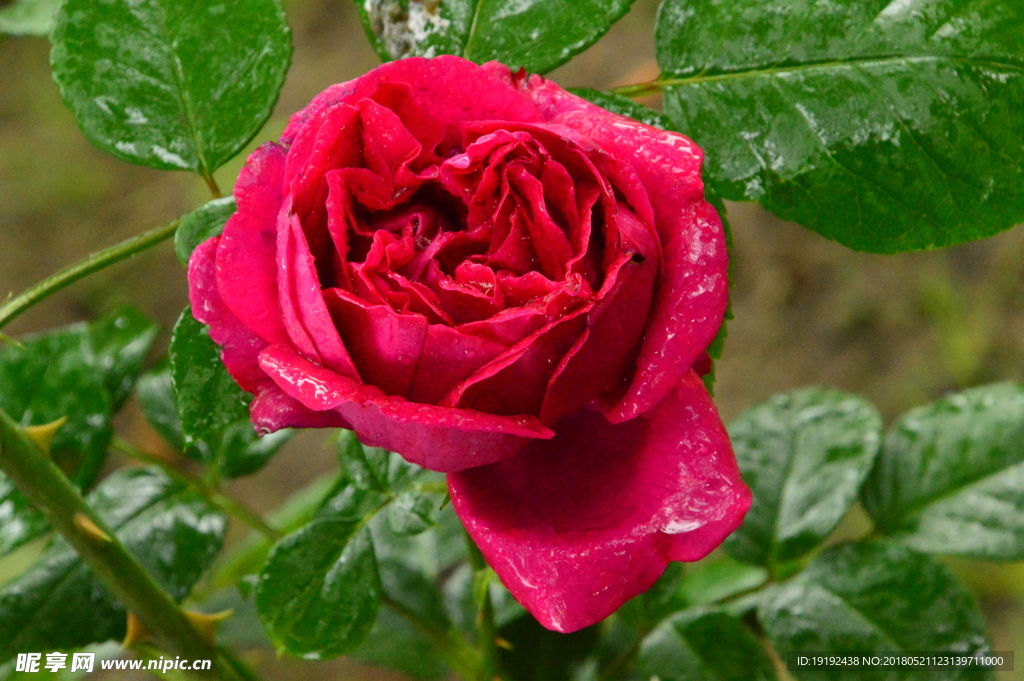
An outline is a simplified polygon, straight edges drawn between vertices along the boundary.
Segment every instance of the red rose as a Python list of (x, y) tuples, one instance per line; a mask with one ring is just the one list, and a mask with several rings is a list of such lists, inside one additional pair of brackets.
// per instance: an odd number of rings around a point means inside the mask
[(267, 143), (251, 155), (235, 187), (238, 209), (222, 234), (197, 248), (190, 265), (191, 298), (196, 319), (209, 324), (228, 370), (253, 396), (252, 419), (259, 428), (338, 426), (354, 430), (363, 442), (396, 451), (414, 463), (448, 473), (453, 506), (508, 589), (547, 627), (567, 632), (594, 623), (652, 584), (670, 560), (699, 560), (740, 524), (750, 500), (714, 406), (692, 367), (716, 334), (727, 303), (727, 256), (721, 222), (702, 194), (701, 150), (688, 139), (607, 112), (536, 76), (525, 78), (494, 62), (481, 67), (456, 57), (390, 62), (353, 81), (330, 87), (292, 118), (279, 143)]

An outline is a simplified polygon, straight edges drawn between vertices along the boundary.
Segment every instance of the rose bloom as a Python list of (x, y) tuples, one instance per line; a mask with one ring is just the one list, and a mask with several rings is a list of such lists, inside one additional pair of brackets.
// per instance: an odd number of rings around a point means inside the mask
[(453, 507), (506, 587), (545, 626), (565, 633), (595, 623), (653, 584), (671, 560), (700, 560), (739, 525), (750, 503), (722, 423), (693, 365), (707, 360), (704, 351), (720, 327), (727, 302), (727, 255), (723, 228), (715, 210), (704, 200), (700, 149), (688, 139), (608, 112), (537, 76), (527, 77), (495, 62), (479, 66), (454, 56), (390, 62), (353, 81), (329, 87), (292, 118), (278, 143), (266, 143), (251, 155), (234, 188), (238, 208), (221, 235), (196, 249), (189, 270), (192, 310), (223, 350), (223, 361), (240, 386), (254, 395), (251, 418), (264, 433), (288, 426), (351, 428), (365, 444), (387, 448), (426, 468), (447, 473)]

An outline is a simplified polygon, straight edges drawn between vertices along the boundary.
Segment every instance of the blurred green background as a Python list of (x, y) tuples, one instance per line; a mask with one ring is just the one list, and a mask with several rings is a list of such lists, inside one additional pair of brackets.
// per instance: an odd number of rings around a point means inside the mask
[[(1024, 379), (1024, 230), (1017, 228), (989, 240), (937, 252), (887, 256), (857, 254), (747, 203), (728, 206), (734, 235), (733, 320), (718, 372), (716, 399), (726, 421), (773, 393), (816, 383), (862, 394), (877, 405), (887, 420), (949, 392), (992, 381)], [(198, 177), (134, 167), (108, 157), (85, 141), (50, 77), (47, 42), (39, 38), (0, 39), (0, 297), (18, 291), (89, 253), (175, 217), (206, 200), (208, 190)], [(293, 65), (273, 117), (251, 146), (278, 136), (289, 116), (328, 85), (355, 77), (378, 64), (349, 0), (291, 0), (286, 5), (296, 44)], [(15, 335), (91, 318), (120, 303), (134, 303), (163, 325), (163, 350), (170, 328), (186, 301), (185, 273), (168, 243), (75, 285), (24, 315), (4, 331)], [(562, 85), (604, 88), (648, 80), (657, 75), (653, 44), (655, 0), (638, 0), (632, 12), (595, 46), (549, 76)], [(1024, 651), (1024, 565), (950, 562), (979, 598), (991, 626), (994, 649)], [(336, 465), (320, 433), (303, 433), (261, 474), (232, 484), (233, 491), (258, 508), (269, 509), (301, 485)], [(386, 678), (346, 660), (320, 665), (275, 660), (269, 651), (259, 662), (268, 679), (316, 678)], [(125, 436), (154, 451), (163, 446), (131, 405), (118, 424)], [(222, 188), (229, 189), (245, 154), (216, 173)], [(865, 523), (855, 509), (846, 525), (854, 533)], [(1018, 660), (1019, 673), (1000, 676), (1024, 678), (1024, 660)], [(656, 97), (643, 102), (657, 107)]]

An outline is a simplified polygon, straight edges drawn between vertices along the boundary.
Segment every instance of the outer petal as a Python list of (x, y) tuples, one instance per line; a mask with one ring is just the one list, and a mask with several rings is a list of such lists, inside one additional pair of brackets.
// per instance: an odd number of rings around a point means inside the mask
[(199, 321), (209, 325), (211, 338), (222, 347), (222, 359), (228, 371), (242, 388), (254, 394), (255, 398), (250, 408), (253, 421), (261, 431), (270, 432), (288, 426), (311, 427), (344, 426), (339, 417), (327, 423), (322, 414), (310, 410), (297, 401), (290, 398), (270, 379), (259, 365), (259, 354), (268, 344), (257, 336), (238, 319), (221, 298), (218, 288), (216, 258), (222, 251), (223, 237), (215, 237), (198, 246), (189, 262), (190, 299), (194, 316)]
[(562, 421), (555, 439), (532, 443), (522, 454), (498, 463), (448, 476), (452, 505), (485, 557), (511, 592), (545, 627), (566, 633), (599, 622), (626, 601), (649, 588), (671, 560), (697, 560), (707, 554), (740, 525), (752, 498), (741, 479), (726, 432), (700, 379), (692, 372), (647, 415), (614, 426), (597, 412), (580, 411)]
[(218, 246), (217, 285), (226, 305), (238, 319), (268, 343), (281, 342), (288, 337), (281, 320), (276, 277), (276, 248), (277, 216), (281, 207), (285, 149), (276, 143), (266, 143), (252, 153), (240, 173), (234, 191), (239, 210), (228, 220)]
[(284, 392), (310, 410), (337, 413), (357, 434), (364, 443), (397, 452), (410, 461), (431, 470), (449, 472), (499, 461), (519, 452), (534, 438), (550, 438), (555, 434), (530, 416), (507, 417), (409, 402), (401, 398), (386, 396), (379, 389), (358, 383), (306, 360), (285, 345), (273, 345), (260, 352), (260, 365)]
[(356, 79), (329, 87), (312, 100), (310, 104), (291, 118), (282, 136), (282, 142), (288, 143), (305, 123), (324, 109), (338, 102), (351, 102), (372, 96), (382, 83), (401, 83), (409, 86), (421, 109), (446, 125), (477, 120), (504, 120), (526, 122), (543, 122), (544, 118), (530, 98), (514, 87), (507, 68), (494, 65), (490, 68), (483, 68), (459, 57), (447, 55), (431, 59), (411, 58), (388, 62)]
[(704, 155), (697, 145), (680, 134), (664, 131), (611, 113), (565, 91), (549, 81), (534, 76), (526, 89), (552, 121), (578, 130), (610, 154), (634, 167), (650, 198), (663, 248), (664, 272), (637, 364), (637, 372), (623, 399), (607, 415), (615, 422), (625, 421), (647, 410), (669, 393), (713, 339), (722, 322), (728, 300), (727, 266), (728, 258), (723, 227), (715, 209), (704, 201), (700, 170)]

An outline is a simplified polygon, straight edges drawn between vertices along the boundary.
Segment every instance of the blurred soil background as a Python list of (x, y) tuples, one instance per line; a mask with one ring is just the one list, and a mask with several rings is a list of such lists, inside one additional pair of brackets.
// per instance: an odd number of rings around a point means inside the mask
[[(816, 383), (859, 393), (877, 405), (888, 422), (905, 411), (954, 391), (991, 381), (1024, 379), (1024, 229), (1018, 228), (984, 241), (937, 252), (884, 256), (855, 253), (747, 203), (728, 206), (735, 244), (732, 292), (735, 316), (718, 370), (717, 401), (725, 421), (772, 394)], [(39, 38), (0, 38), (0, 297), (21, 290), (83, 256), (180, 215), (209, 198), (204, 182), (187, 174), (151, 170), (122, 163), (92, 147), (81, 134), (50, 77), (47, 41)], [(119, 304), (134, 303), (161, 324), (163, 332), (156, 349), (165, 351), (170, 329), (187, 301), (185, 273), (168, 243), (85, 280), (31, 310), (4, 331), (14, 336), (92, 318)], [(326, 86), (358, 76), (377, 65), (350, 0), (286, 0), (295, 46), (293, 64), (273, 118), (250, 146), (278, 137), (288, 117)], [(655, 0), (638, 0), (632, 12), (595, 46), (549, 76), (563, 85), (603, 88), (649, 80), (657, 75), (653, 44)], [(1019, 669), (1024, 669), (1024, 565), (950, 562), (976, 593), (990, 622), (995, 650), (1017, 650)], [(337, 464), (321, 433), (302, 434), (259, 475), (232, 484), (231, 491), (267, 511), (304, 484)], [(258, 662), (268, 679), (392, 677), (345, 661), (327, 663), (314, 670), (308, 664), (276, 661), (271, 653)], [(139, 444), (157, 451), (162, 445), (131, 404), (120, 421), (121, 431)], [(230, 189), (246, 153), (216, 173), (223, 190)], [(854, 532), (862, 521), (853, 513), (847, 524)]]

